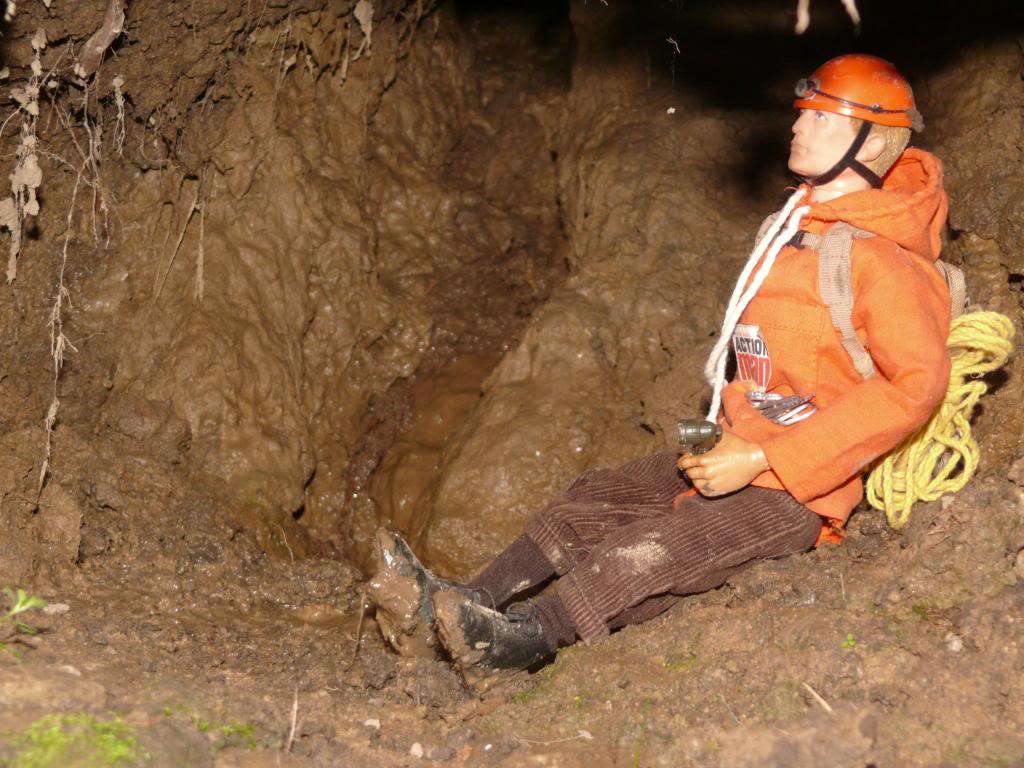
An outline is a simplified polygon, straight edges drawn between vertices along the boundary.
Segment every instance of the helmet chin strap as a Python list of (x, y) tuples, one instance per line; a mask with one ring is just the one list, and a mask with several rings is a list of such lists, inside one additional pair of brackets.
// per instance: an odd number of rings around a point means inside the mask
[(814, 186), (824, 185), (834, 180), (847, 168), (852, 170), (866, 180), (874, 188), (882, 188), (882, 179), (869, 168), (856, 159), (856, 155), (864, 144), (870, 132), (872, 124), (867, 121), (863, 121), (856, 136), (844, 155), (830, 170), (816, 177), (803, 177), (805, 181)]

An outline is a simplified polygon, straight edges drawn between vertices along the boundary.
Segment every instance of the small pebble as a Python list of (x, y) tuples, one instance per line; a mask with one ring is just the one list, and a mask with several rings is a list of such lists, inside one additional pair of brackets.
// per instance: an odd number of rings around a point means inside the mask
[(955, 653), (959, 653), (963, 648), (963, 639), (954, 633), (950, 632), (945, 635), (946, 646), (949, 651)]
[(419, 742), (414, 742), (410, 748), (409, 753), (414, 757), (418, 758), (422, 758), (424, 754), (424, 750), (422, 746)]
[(381, 726), (380, 720), (375, 718), (371, 718), (363, 721), (363, 725), (367, 727), (373, 728), (379, 730)]
[(42, 609), (44, 614), (53, 616), (56, 615), (61, 615), (70, 612), (70, 605), (63, 603), (49, 603)]
[(431, 749), (428, 754), (428, 758), (432, 761), (437, 762), (445, 762), (452, 759), (455, 755), (455, 750), (449, 747), (438, 746)]

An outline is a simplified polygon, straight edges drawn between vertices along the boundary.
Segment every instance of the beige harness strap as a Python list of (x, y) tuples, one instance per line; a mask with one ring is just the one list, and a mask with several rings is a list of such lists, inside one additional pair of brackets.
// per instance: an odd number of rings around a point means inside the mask
[[(834, 327), (840, 333), (842, 345), (849, 355), (856, 369), (865, 380), (875, 376), (875, 369), (869, 353), (856, 334), (852, 324), (853, 300), (851, 251), (853, 238), (863, 239), (873, 237), (873, 233), (858, 229), (844, 222), (837, 222), (823, 235), (803, 234), (801, 244), (816, 250), (819, 255), (819, 294), (830, 311)], [(954, 319), (963, 313), (967, 304), (966, 281), (962, 270), (938, 259), (934, 265), (944, 279), (950, 291), (951, 314)]]
[(769, 228), (781, 213), (777, 211), (767, 216), (762, 223), (758, 231), (754, 241), (755, 243), (759, 243)]
[(963, 314), (968, 304), (966, 281), (962, 270), (941, 260), (936, 260), (935, 266), (943, 277), (950, 292), (951, 298), (951, 320)]
[(852, 320), (854, 299), (852, 283), (851, 253), (853, 238), (873, 238), (873, 233), (858, 229), (844, 222), (837, 222), (822, 237), (805, 233), (801, 242), (819, 253), (819, 294), (829, 309), (833, 325), (840, 334), (842, 344), (859, 374), (866, 380), (875, 376), (874, 364), (867, 350), (856, 334)]
[[(851, 256), (853, 238), (864, 239), (874, 237), (874, 233), (859, 229), (845, 222), (836, 222), (822, 236), (800, 231), (800, 245), (817, 251), (819, 258), (818, 280), (820, 297), (829, 309), (833, 325), (841, 337), (841, 343), (859, 374), (866, 380), (874, 377), (876, 373), (870, 354), (857, 336), (852, 321), (854, 303)], [(944, 279), (950, 292), (951, 318), (956, 318), (963, 314), (968, 304), (966, 282), (963, 270), (938, 259), (934, 265)], [(779, 214), (767, 216), (759, 231), (756, 243), (761, 238)]]

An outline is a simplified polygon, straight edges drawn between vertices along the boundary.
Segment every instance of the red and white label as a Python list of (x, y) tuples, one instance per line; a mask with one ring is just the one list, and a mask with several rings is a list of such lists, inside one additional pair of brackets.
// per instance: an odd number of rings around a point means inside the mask
[(732, 340), (737, 363), (737, 379), (741, 381), (752, 382), (762, 389), (766, 388), (771, 378), (772, 368), (770, 353), (758, 326), (754, 325), (738, 324), (735, 329)]

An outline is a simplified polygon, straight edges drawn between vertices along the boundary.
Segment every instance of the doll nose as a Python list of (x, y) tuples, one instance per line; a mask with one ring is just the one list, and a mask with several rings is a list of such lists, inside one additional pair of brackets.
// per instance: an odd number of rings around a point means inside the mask
[(803, 117), (807, 114), (805, 111), (801, 111), (797, 118), (794, 122), (792, 126), (792, 131), (794, 135), (798, 135), (802, 132), (803, 128)]

